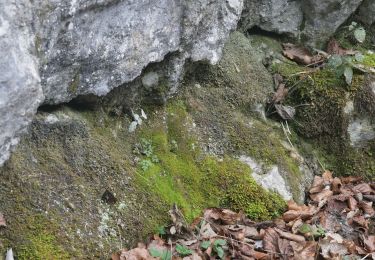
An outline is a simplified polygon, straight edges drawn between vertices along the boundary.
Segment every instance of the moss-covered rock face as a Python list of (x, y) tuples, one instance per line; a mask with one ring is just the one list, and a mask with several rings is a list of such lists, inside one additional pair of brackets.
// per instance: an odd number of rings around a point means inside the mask
[[(374, 80), (372, 76), (356, 72), (351, 85), (346, 84), (344, 78), (337, 76), (336, 72), (327, 68), (315, 71), (309, 71), (305, 68), (297, 66), (296, 64), (279, 62), (272, 65), (272, 70), (286, 77), (290, 86), (295, 86), (286, 103), (297, 107), (297, 114), (293, 125), (295, 130), (309, 142), (312, 146), (304, 144), (304, 150), (319, 156), (324, 166), (339, 175), (361, 175), (371, 179), (375, 170), (374, 149), (375, 130), (374, 119), (374, 95), (373, 88)], [(364, 64), (370, 67), (372, 57), (370, 54), (365, 56)]]
[[(285, 201), (276, 192), (263, 189), (252, 177), (252, 168), (239, 160), (243, 156), (259, 163), (266, 174), (271, 169), (276, 169), (288, 185), (286, 189), (297, 202), (303, 200), (303, 190), (311, 178), (311, 172), (303, 158), (289, 145), (280, 125), (265, 119), (262, 105), (272, 90), (272, 78), (262, 64), (263, 53), (258, 53), (247, 38), (235, 32), (225, 48), (222, 61), (216, 66), (200, 65), (190, 71), (178, 96), (161, 106), (151, 105), (147, 102), (141, 105), (148, 116), (134, 133), (128, 133), (131, 118), (122, 112), (131, 109), (138, 114), (142, 107), (130, 107), (118, 97), (112, 104), (108, 98), (101, 100), (85, 98), (81, 100), (91, 107), (76, 103), (39, 112), (27, 134), (7, 164), (1, 169), (0, 210), (6, 217), (8, 226), (0, 231), (0, 253), (11, 247), (20, 259), (37, 259), (106, 258), (121, 247), (132, 245), (168, 222), (169, 218), (166, 213), (174, 202), (180, 207), (190, 222), (206, 207), (219, 206), (245, 211), (252, 219), (266, 220), (279, 215), (285, 207)], [(126, 96), (134, 100), (133, 92)], [(257, 170), (259, 177), (264, 173)], [(161, 85), (161, 93), (166, 89)]]

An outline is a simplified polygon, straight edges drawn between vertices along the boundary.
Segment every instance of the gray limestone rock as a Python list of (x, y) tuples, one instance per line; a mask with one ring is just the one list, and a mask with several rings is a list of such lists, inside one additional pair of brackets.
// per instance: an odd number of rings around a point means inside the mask
[(242, 30), (248, 30), (255, 26), (256, 26), (263, 30), (283, 34), (287, 34), (292, 36), (296, 36), (299, 34), (299, 30), (303, 20), (303, 15), (301, 7), (301, 2), (297, 0), (261, 0), (263, 1), (255, 0), (245, 0), (244, 5), (244, 10), (242, 14), (241, 25)]
[(309, 45), (316, 46), (320, 48), (324, 45), (340, 26), (356, 11), (360, 4), (361, 4), (362, 0), (305, 0), (307, 1), (302, 1), (302, 5), (305, 17), (305, 26), (303, 32)]
[(360, 7), (358, 11), (358, 19), (364, 23), (368, 25), (371, 25), (375, 23), (375, 1), (371, 0), (364, 0)]
[(165, 70), (166, 77), (170, 79), (171, 89), (175, 90), (184, 71), (183, 69), (186, 58), (193, 61), (206, 60), (214, 64), (220, 59), (222, 49), (230, 31), (236, 28), (243, 6), (242, 0), (222, 0), (213, 2), (209, 0), (187, 1), (163, 0), (159, 1), (141, 0), (36, 0), (32, 2), (25, 0), (0, 0), (0, 53), (2, 57), (0, 64), (0, 134), (0, 166), (8, 158), (10, 148), (17, 143), (17, 138), (32, 119), (39, 104), (56, 104), (67, 102), (80, 95), (93, 94), (97, 96), (105, 95), (118, 86), (131, 82), (142, 74), (143, 69), (151, 63), (155, 63), (165, 60), (167, 55), (170, 59), (169, 68)]
[(43, 94), (37, 67), (37, 61), (30, 52), (34, 45), (31, 29), (27, 24), (31, 24), (32, 18), (30, 3), (26, 2), (21, 6), (18, 0), (5, 0), (6, 4), (1, 0), (0, 3), (0, 51), (1, 55), (0, 64), (0, 159), (0, 165), (9, 158), (11, 149), (18, 143), (20, 134), (25, 131), (43, 98)]

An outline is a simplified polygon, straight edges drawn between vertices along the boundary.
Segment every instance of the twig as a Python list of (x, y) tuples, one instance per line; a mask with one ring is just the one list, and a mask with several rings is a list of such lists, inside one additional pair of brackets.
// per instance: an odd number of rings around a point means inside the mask
[(370, 254), (371, 253), (368, 254), (364, 257), (359, 260), (365, 260)]
[(288, 134), (284, 126), (283, 122), (281, 122), (281, 123), (283, 130), (284, 133), (289, 143), (294, 150), (294, 147), (291, 141), (288, 136)]

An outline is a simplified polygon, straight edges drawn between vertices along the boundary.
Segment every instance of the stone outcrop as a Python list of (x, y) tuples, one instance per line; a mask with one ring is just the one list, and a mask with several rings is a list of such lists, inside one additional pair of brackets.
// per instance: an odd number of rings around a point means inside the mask
[(261, 1), (257, 0), (245, 0), (244, 5), (244, 10), (242, 14), (241, 25), (242, 30), (249, 30), (255, 26), (265, 31), (274, 32), (280, 34), (286, 34), (297, 37), (303, 20), (303, 15), (300, 1), (286, 0), (265, 0)]
[(17, 143), (18, 136), (31, 120), (39, 104), (56, 104), (67, 102), (80, 95), (94, 94), (100, 96), (105, 95), (112, 89), (135, 79), (148, 64), (162, 61), (170, 53), (177, 53), (170, 62), (169, 77), (174, 85), (182, 75), (184, 61), (189, 58), (194, 61), (203, 60), (215, 63), (219, 60), (222, 48), (230, 31), (235, 29), (242, 10), (242, 0), (217, 1), (213, 3), (207, 0), (191, 1), (105, 0), (82, 0), (64, 1), (50, 0), (46, 1), (38, 0), (31, 3), (27, 0), (0, 1), (0, 42), (2, 59), (1, 64), (0, 114), (1, 126), (0, 149), (1, 153), (0, 166), (8, 157), (10, 148)]

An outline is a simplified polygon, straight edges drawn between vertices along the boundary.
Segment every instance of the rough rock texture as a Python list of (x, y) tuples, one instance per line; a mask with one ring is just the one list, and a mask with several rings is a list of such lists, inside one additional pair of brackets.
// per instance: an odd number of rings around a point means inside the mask
[(303, 32), (309, 45), (314, 45), (321, 47), (335, 32), (356, 10), (359, 6), (363, 0), (307, 0), (303, 2), (302, 6), (304, 14), (305, 22), (304, 28)]
[[(0, 1), (0, 22), (1, 70), (0, 121), (5, 122), (0, 125), (0, 166), (8, 158), (10, 149), (17, 141), (19, 134), (31, 120), (37, 107), (43, 101), (42, 88), (45, 97), (44, 104), (56, 104), (69, 101), (79, 95), (93, 94), (100, 96), (107, 94), (111, 89), (135, 79), (148, 64), (161, 61), (172, 52), (169, 69), (165, 71), (171, 83), (176, 85), (183, 74), (183, 66), (186, 59), (190, 57), (192, 61), (205, 60), (215, 63), (219, 60), (222, 48), (230, 31), (235, 28), (242, 10), (242, 0), (218, 1), (213, 2), (208, 0), (193, 1), (105, 0), (74, 0), (70, 1), (50, 0), (35, 0), (32, 5), (28, 0)], [(41, 85), (39, 83), (38, 69), (40, 71)]]
[(37, 64), (37, 60), (32, 56), (30, 52), (34, 46), (31, 28), (24, 25), (31, 24), (31, 14), (32, 6), (28, 1), (21, 7), (15, 4), (16, 0), (12, 1), (0, 1), (0, 51), (1, 55), (0, 64), (0, 159), (0, 165), (9, 158), (10, 151), (18, 142), (20, 134), (25, 131), (27, 125), (31, 122), (32, 118), (35, 113), (38, 106), (43, 101), (43, 94), (39, 83), (40, 81)]
[(282, 34), (286, 34), (294, 36), (298, 35), (303, 19), (303, 15), (300, 1), (290, 0), (261, 0), (263, 1), (245, 0), (244, 5), (244, 10), (243, 12), (240, 26), (242, 30), (248, 30), (256, 26), (263, 30)]
[(46, 103), (59, 103), (68, 101), (77, 95), (92, 94), (101, 96), (107, 94), (111, 89), (135, 79), (149, 63), (162, 61), (168, 53), (180, 52), (183, 59), (191, 57), (193, 61), (207, 60), (214, 64), (219, 60), (221, 49), (224, 44), (229, 32), (235, 28), (242, 9), (242, 4), (241, 0), (218, 1), (213, 4), (208, 0), (194, 1), (178, 1), (166, 0), (157, 2), (148, 0), (136, 1), (132, 0), (114, 1), (51, 1), (38, 1), (36, 13), (37, 17), (36, 34), (39, 44), (38, 49), (41, 62), (41, 75), (43, 88), (46, 96)]
[(371, 0), (364, 0), (359, 9), (358, 14), (358, 19), (364, 23), (368, 25), (373, 25), (371, 24), (375, 23), (375, 1)]

